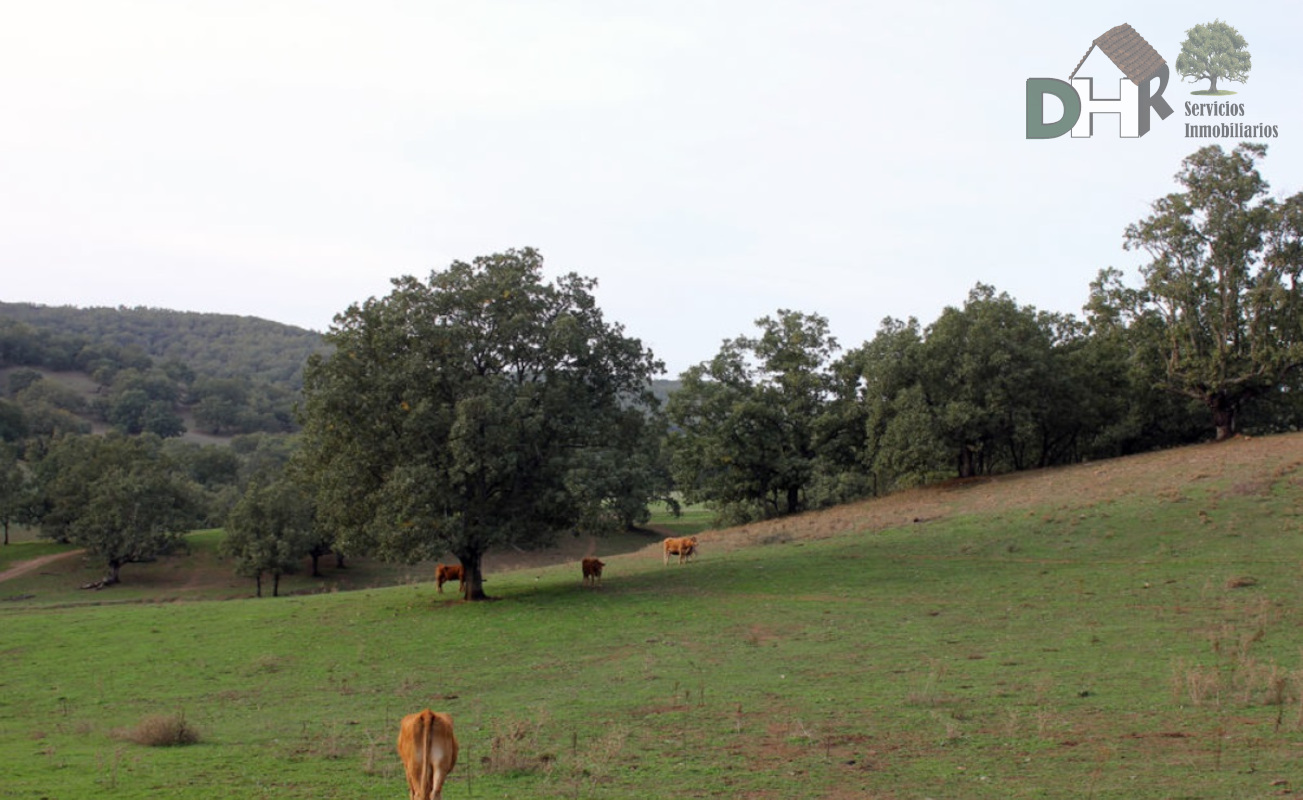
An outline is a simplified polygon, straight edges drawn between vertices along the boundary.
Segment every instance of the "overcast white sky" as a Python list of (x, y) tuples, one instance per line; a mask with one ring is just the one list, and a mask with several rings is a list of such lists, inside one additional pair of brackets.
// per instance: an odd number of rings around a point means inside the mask
[[(1229, 120), (1278, 126), (1261, 170), (1279, 196), (1303, 191), (1303, 4), (1282, 1), (1053, 4), (1041, 2), (845, 2), (508, 2), (199, 0), (3, 2), (0, 28), (0, 300), (62, 305), (135, 305), (251, 315), (324, 331), (348, 304), (390, 291), (389, 279), (516, 247), (539, 247), (552, 274), (574, 271), (597, 279), (600, 306), (678, 372), (715, 354), (723, 339), (754, 332), (754, 320), (785, 308), (825, 315), (844, 348), (870, 340), (885, 315), (931, 322), (981, 280), (1041, 309), (1078, 313), (1097, 270), (1141, 263), (1121, 248), (1123, 229), (1169, 191), (1182, 158), (1210, 141), (1184, 138), (1185, 100), (1197, 100), (1173, 70), (1187, 28), (1221, 18), (1247, 38), (1253, 65), (1247, 84), (1227, 84), (1247, 114)], [(1025, 140), (1024, 86), (1029, 77), (1067, 77), (1096, 36), (1126, 21), (1173, 66), (1166, 98), (1177, 112), (1140, 139), (1120, 139), (1115, 118), (1097, 120), (1093, 139)], [(1081, 71), (1112, 97), (1120, 74), (1097, 50)]]

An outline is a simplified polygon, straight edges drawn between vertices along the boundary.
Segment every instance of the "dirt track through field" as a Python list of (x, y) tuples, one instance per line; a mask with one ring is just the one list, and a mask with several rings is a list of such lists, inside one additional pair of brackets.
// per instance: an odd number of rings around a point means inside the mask
[(82, 549), (61, 553), (51, 554), (34, 559), (17, 563), (8, 569), (0, 573), (0, 583), (18, 577), (33, 571), (54, 561), (83, 553)]

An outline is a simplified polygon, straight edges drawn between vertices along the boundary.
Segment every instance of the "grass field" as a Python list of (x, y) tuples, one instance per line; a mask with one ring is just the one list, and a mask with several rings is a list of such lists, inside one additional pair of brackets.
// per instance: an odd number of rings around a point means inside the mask
[(714, 512), (704, 506), (696, 505), (681, 506), (679, 514), (673, 515), (667, 505), (657, 504), (652, 507), (653, 516), (649, 523), (658, 530), (668, 536), (686, 536), (699, 533), (710, 528), (714, 517)]
[[(463, 752), (444, 797), (460, 798), (1246, 798), (1299, 796), (1303, 734), (1303, 614), (1298, 609), (1303, 436), (1237, 441), (1039, 473), (956, 483), (789, 519), (703, 534), (697, 561), (664, 567), (654, 541), (598, 544), (607, 568), (601, 588), (582, 588), (573, 554), (490, 573), (488, 603), (466, 604), (426, 583), (259, 600), (151, 603), (121, 587), (92, 595), (2, 584), (0, 610), (0, 797), (61, 800), (97, 794), (123, 798), (402, 798), (407, 792), (393, 745), (399, 716), (427, 706), (453, 714)], [(146, 747), (130, 741), (131, 729), (155, 713), (182, 715), (201, 740), (188, 747)]]

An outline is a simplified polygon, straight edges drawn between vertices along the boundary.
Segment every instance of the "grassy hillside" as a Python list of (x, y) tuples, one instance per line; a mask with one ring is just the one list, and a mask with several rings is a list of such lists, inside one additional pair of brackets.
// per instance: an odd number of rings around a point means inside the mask
[[(464, 604), (426, 584), (264, 601), (51, 606), (35, 600), (0, 602), (0, 797), (80, 797), (401, 798), (406, 790), (393, 745), (399, 716), (427, 706), (453, 713), (464, 751), (444, 797), (763, 798), (1234, 798), (1292, 796), (1302, 788), (1296, 765), (1303, 738), (1298, 592), (1302, 436), (1284, 436), (1199, 447), (1046, 472), (951, 484), (792, 519), (703, 534), (699, 560), (664, 568), (654, 546), (609, 556), (604, 586), (584, 589), (574, 562), (490, 574), (491, 603)], [(181, 713), (202, 739), (190, 748), (149, 748), (127, 737), (144, 717)]]

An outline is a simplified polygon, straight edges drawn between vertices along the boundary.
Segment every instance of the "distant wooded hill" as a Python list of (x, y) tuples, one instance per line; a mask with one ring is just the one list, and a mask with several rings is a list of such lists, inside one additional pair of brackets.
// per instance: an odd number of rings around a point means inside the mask
[[(310, 355), (329, 350), (321, 333), (252, 317), (175, 311), (152, 308), (79, 308), (0, 302), (0, 403), (17, 422), (0, 426), (0, 439), (18, 438), (21, 432), (48, 436), (60, 432), (87, 432), (107, 425), (129, 433), (151, 432), (164, 437), (201, 434), (226, 437), (246, 433), (282, 433), (296, 429), (293, 410), (303, 384), (303, 368)], [(677, 381), (657, 380), (652, 390), (663, 401), (679, 386)]]
[[(39, 363), (54, 369), (78, 369), (78, 355), (88, 347), (105, 347), (134, 350), (160, 362), (172, 361), (184, 364), (196, 373), (217, 378), (244, 378), (278, 385), (293, 390), (301, 388), (303, 367), (310, 354), (326, 350), (321, 333), (253, 317), (176, 311), (143, 307), (83, 308), (0, 302), (0, 323), (7, 320), (31, 327), (33, 336), (15, 337), (15, 327), (0, 325), (1, 346), (39, 347), (44, 352), (21, 359), (0, 357), (13, 363)], [(24, 339), (15, 346), (14, 338)]]

